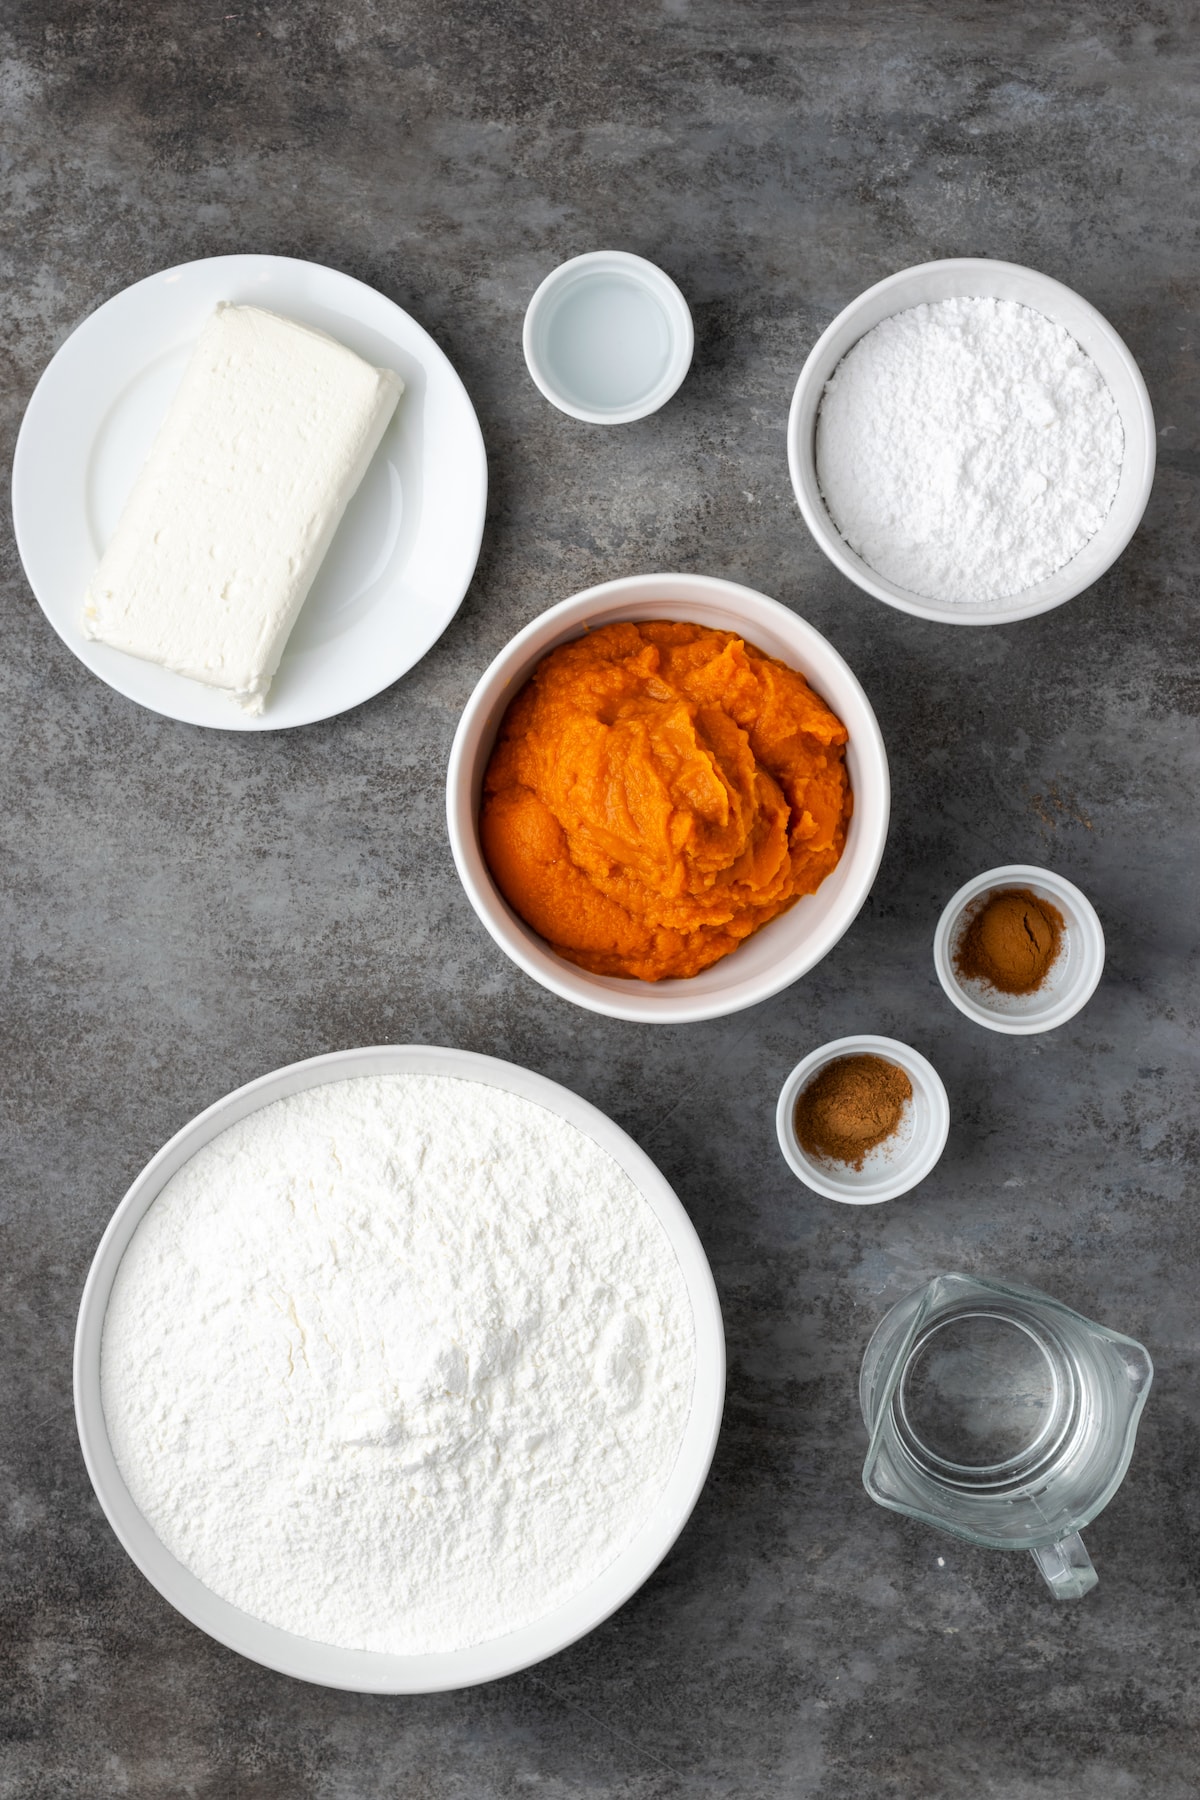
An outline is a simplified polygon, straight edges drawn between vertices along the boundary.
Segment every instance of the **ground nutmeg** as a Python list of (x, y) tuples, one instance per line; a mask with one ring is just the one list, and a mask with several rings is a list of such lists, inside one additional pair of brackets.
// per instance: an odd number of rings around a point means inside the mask
[(891, 1138), (899, 1128), (906, 1102), (912, 1100), (912, 1083), (903, 1069), (876, 1054), (862, 1053), (841, 1057), (825, 1065), (801, 1091), (795, 1105), (794, 1122), (797, 1139), (805, 1153), (820, 1159), (840, 1162), (860, 1170), (868, 1153)]
[(1061, 913), (1048, 901), (1027, 889), (1005, 889), (992, 892), (972, 915), (953, 955), (954, 967), (960, 978), (977, 980), (1007, 995), (1026, 995), (1038, 991), (1046, 981), (1062, 947), (1065, 925)]

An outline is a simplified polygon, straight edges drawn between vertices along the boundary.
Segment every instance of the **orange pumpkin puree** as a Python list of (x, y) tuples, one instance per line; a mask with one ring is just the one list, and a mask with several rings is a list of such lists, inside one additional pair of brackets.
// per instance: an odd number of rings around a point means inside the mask
[(841, 856), (852, 803), (844, 756), (847, 730), (800, 674), (729, 633), (686, 623), (609, 624), (549, 653), (509, 706), (485, 774), (480, 830), (484, 854), (498, 886), (514, 910), (564, 957), (594, 973), (654, 980), (693, 976), (737, 948), (745, 938), (821, 885)]

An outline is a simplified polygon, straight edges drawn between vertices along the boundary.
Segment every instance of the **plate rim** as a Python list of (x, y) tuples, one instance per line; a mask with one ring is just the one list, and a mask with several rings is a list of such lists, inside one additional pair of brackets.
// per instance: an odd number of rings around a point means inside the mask
[[(10, 498), (14, 538), (24, 579), (47, 623), (79, 663), (114, 692), (154, 715), (201, 729), (251, 733), (295, 730), (333, 718), (373, 699), (403, 677), (427, 654), (456, 617), (476, 572), (486, 526), (489, 486), (486, 446), (474, 403), (457, 369), (427, 328), (381, 290), (342, 270), (301, 258), (250, 251), (235, 251), (168, 265), (124, 286), (86, 314), (57, 345), (35, 383), (24, 408), (13, 451)], [(439, 628), (405, 665), (379, 680), (373, 660), (360, 693), (331, 707), (318, 701), (301, 708), (302, 716), (273, 721), (269, 707), (259, 716), (243, 713), (231, 699), (229, 720), (199, 720), (133, 693), (90, 659), (83, 634), (69, 635), (49, 608), (31, 574), (27, 507), (38, 472), (30, 467), (32, 436), (39, 426), (38, 410), (47, 404), (64, 351), (104, 315), (113, 316), (136, 290), (196, 271), (247, 263), (319, 277), (361, 292), (392, 310), (421, 341), (422, 352), (441, 364), (465, 401), (464, 444), (458, 456), (474, 465), (470, 486), (478, 493), (478, 514), (473, 532), (463, 535), (469, 551), (465, 582)], [(191, 679), (164, 669), (159, 672), (187, 683)]]

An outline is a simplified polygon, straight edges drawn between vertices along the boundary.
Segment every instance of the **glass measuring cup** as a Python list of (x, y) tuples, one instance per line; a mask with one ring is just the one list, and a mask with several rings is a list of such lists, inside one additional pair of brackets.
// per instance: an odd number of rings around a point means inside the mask
[(1143, 1345), (1090, 1321), (1038, 1290), (951, 1273), (940, 1275), (890, 1309), (867, 1346), (860, 1376), (860, 1402), (871, 1440), (862, 1476), (867, 1492), (881, 1505), (939, 1527), (971, 1543), (1002, 1549), (1029, 1549), (1056, 1599), (1080, 1598), (1098, 1579), (1079, 1533), (1111, 1500), (1126, 1472), (1154, 1367)]

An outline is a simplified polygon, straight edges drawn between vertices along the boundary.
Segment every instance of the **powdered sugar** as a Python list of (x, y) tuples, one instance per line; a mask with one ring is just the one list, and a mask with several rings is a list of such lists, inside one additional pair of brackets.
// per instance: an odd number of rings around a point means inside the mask
[(695, 1337), (686, 1286), (667, 1237), (630, 1178), (593, 1140), (540, 1106), (475, 1081), (403, 1074), (330, 1083), (269, 1105), (215, 1138), (166, 1184), (124, 1254), (106, 1314), (100, 1367), (108, 1436), (131, 1494), (165, 1546), (212, 1590), (263, 1620), (332, 1645), (401, 1652), (459, 1649), (530, 1623), (588, 1584), (628, 1545), (660, 1497), (676, 1458), (691, 1402)]
[(909, 309), (883, 321), (847, 352), (825, 388), (816, 429), (816, 471), (830, 515), (844, 538), (873, 569), (895, 583), (928, 598), (969, 603), (1009, 600), (1065, 565), (1098, 530), (1110, 509), (1119, 481), (1125, 440), (1116, 404), (1096, 365), (1065, 329), (1029, 307), (988, 298), (957, 298)]

